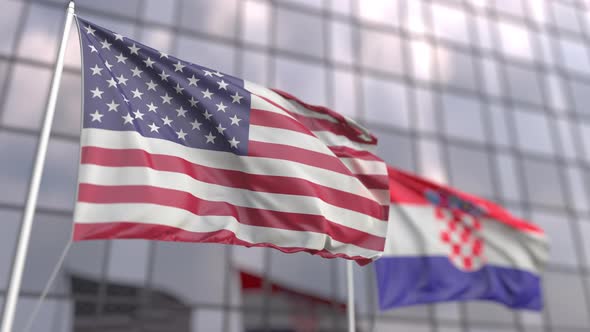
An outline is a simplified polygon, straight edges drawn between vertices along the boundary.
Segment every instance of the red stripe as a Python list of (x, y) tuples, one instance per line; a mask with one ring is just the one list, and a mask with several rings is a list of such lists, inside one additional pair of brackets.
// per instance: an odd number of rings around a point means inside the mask
[(226, 230), (202, 233), (196, 232), (191, 232), (173, 227), (160, 225), (150, 225), (124, 221), (118, 221), (116, 222), (88, 224), (75, 223), (73, 237), (75, 241), (97, 239), (145, 239), (169, 241), (186, 242), (218, 243), (222, 244), (239, 245), (250, 247), (268, 247), (276, 249), (286, 253), (306, 252), (326, 258), (343, 258), (355, 260), (360, 265), (365, 265), (371, 262), (371, 260), (360, 256), (348, 256), (344, 254), (334, 254), (324, 250), (314, 250), (306, 248), (296, 247), (282, 247), (269, 243), (250, 243), (237, 238), (233, 232)]
[(333, 239), (345, 243), (353, 244), (363, 248), (379, 251), (383, 250), (385, 239), (345, 226), (333, 222), (322, 216), (306, 214), (274, 211), (246, 207), (236, 206), (226, 202), (219, 202), (204, 200), (186, 192), (150, 186), (104, 186), (82, 183), (79, 187), (79, 194), (78, 201), (84, 202), (105, 204), (114, 203), (143, 203), (160, 205), (182, 209), (201, 216), (209, 215), (234, 217), (239, 222), (246, 225), (297, 231), (313, 232), (328, 235)]
[(310, 130), (311, 129), (307, 127), (302, 123), (288, 116), (268, 111), (255, 109), (251, 109), (250, 118), (250, 124), (253, 125), (263, 126), (289, 130), (308, 135), (315, 136)]
[(354, 177), (350, 170), (343, 164), (341, 160), (336, 157), (321, 153), (304, 149), (289, 145), (277, 144), (264, 142), (250, 141), (248, 147), (248, 155), (254, 157), (260, 157), (287, 160), (321, 168)]
[(453, 194), (463, 200), (484, 208), (485, 212), (484, 217), (496, 220), (518, 230), (528, 232), (543, 233), (543, 230), (538, 226), (512, 215), (507, 211), (496, 204), (487, 200), (471, 195), (464, 193), (453, 188), (437, 184), (412, 174), (388, 166), (388, 172), (390, 180), (390, 190), (391, 202), (401, 204), (429, 205), (434, 206), (426, 199), (425, 194), (426, 190), (433, 190), (437, 192)]
[(372, 153), (368, 151), (364, 150), (357, 150), (349, 147), (341, 146), (329, 146), (329, 148), (337, 157), (342, 158), (352, 158), (366, 160), (383, 162), (383, 160)]
[(143, 150), (135, 149), (107, 149), (87, 146), (82, 148), (81, 164), (93, 164), (112, 167), (148, 167), (156, 170), (181, 173), (203, 182), (230, 187), (262, 192), (316, 197), (332, 205), (351, 210), (379, 219), (383, 218), (381, 207), (378, 203), (368, 198), (320, 185), (307, 180), (283, 176), (258, 175), (237, 171), (214, 168), (191, 163), (184, 159), (174, 156), (155, 154), (151, 154)]

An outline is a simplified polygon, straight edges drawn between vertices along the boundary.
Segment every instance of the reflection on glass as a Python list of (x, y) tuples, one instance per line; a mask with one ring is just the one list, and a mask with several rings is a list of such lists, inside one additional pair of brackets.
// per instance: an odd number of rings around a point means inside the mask
[(439, 78), (441, 83), (465, 89), (472, 90), (476, 88), (473, 61), (472, 56), (468, 53), (456, 51), (449, 48), (438, 47), (436, 54), (437, 54), (440, 75)]
[(402, 42), (398, 36), (375, 30), (363, 29), (361, 32), (362, 43), (361, 50), (361, 62), (364, 67), (374, 70), (392, 73), (402, 74), (404, 70), (404, 65), (402, 59), (402, 54), (401, 50), (402, 46)]
[(363, 78), (363, 97), (365, 104), (364, 108), (366, 117), (368, 121), (385, 125), (391, 125), (404, 128), (409, 128), (409, 119), (407, 97), (405, 86), (397, 82), (370, 77)]
[(282, 49), (297, 53), (315, 56), (319, 57), (323, 56), (323, 26), (321, 16), (314, 16), (307, 14), (292, 11), (285, 9), (279, 8), (276, 20), (277, 28), (277, 46)]
[(477, 100), (456, 95), (448, 94), (443, 94), (444, 123), (445, 131), (447, 135), (469, 140), (473, 140), (481, 143), (485, 142), (485, 134), (483, 126), (483, 112), (480, 104)]
[(275, 62), (276, 66), (276, 75), (275, 82), (276, 87), (293, 94), (304, 101), (310, 103), (324, 105), (326, 104), (326, 86), (325, 81), (326, 79), (325, 68), (314, 64), (288, 60), (279, 57)]
[(563, 64), (567, 70), (578, 73), (590, 74), (590, 61), (588, 57), (587, 49), (581, 41), (571, 39), (567, 39), (562, 37), (559, 44), (564, 62)]
[(498, 26), (501, 43), (501, 49), (505, 55), (520, 58), (527, 60), (533, 60), (533, 53), (530, 34), (525, 26), (510, 23), (500, 22), (499, 21)]
[(270, 9), (266, 3), (262, 2), (248, 0), (243, 5), (243, 17), (241, 33), (242, 33), (242, 38), (247, 42), (264, 45), (268, 45), (270, 35), (269, 33)]
[(555, 327), (559, 327), (588, 328), (590, 325), (587, 306), (584, 296), (584, 288), (580, 276), (576, 275), (556, 272), (546, 272), (543, 280), (546, 293), (545, 300), (547, 307), (552, 318), (550, 323)]
[(539, 110), (535, 112), (517, 110), (513, 113), (515, 114), (516, 129), (519, 147), (523, 150), (527, 150), (547, 154), (551, 154), (555, 153), (550, 134), (549, 120), (547, 118), (546, 114)]
[(461, 147), (451, 145), (448, 149), (450, 164), (450, 173), (451, 185), (464, 191), (470, 193), (490, 198), (493, 195), (490, 171), (490, 164), (489, 156), (482, 150)]
[(564, 207), (564, 198), (559, 178), (558, 169), (556, 164), (529, 159), (525, 158), (523, 161), (524, 172), (524, 176), (528, 197), (531, 203), (541, 205), (559, 207)]
[(437, 4), (433, 4), (431, 7), (431, 12), (433, 23), (433, 31), (435, 36), (442, 39), (445, 39), (465, 44), (469, 42), (467, 23), (467, 19), (465, 13), (457, 9)]
[(369, 1), (357, 1), (358, 5), (358, 10), (361, 19), (372, 22), (377, 23), (396, 26), (399, 26), (399, 11), (400, 1), (396, 0), (391, 1), (389, 0), (373, 0)]
[(229, 37), (233, 37), (235, 32), (237, 0), (219, 0), (215, 1), (201, 0), (182, 0), (181, 4), (182, 8), (180, 22), (181, 26), (187, 29), (201, 33), (206, 32), (220, 36)]

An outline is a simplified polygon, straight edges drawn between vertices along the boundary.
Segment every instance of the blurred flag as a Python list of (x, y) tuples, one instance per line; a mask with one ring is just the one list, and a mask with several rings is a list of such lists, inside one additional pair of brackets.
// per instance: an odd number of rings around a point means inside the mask
[(375, 262), (378, 282), (379, 301), (381, 309), (424, 303), (463, 300), (489, 300), (499, 302), (513, 308), (541, 310), (542, 304), (540, 273), (548, 255), (548, 244), (542, 229), (524, 220), (516, 218), (500, 207), (490, 202), (389, 167), (391, 198), (390, 223), (383, 257)]
[(272, 247), (288, 253), (302, 251), (327, 257), (342, 257), (366, 263), (381, 255), (387, 230), (388, 202), (387, 169), (385, 163), (370, 152), (378, 141), (363, 128), (327, 108), (309, 105), (283, 92), (270, 90), (232, 76), (178, 59), (81, 19), (77, 19), (83, 53), (84, 105), (78, 199), (75, 211), (74, 240), (128, 238), (217, 243)]

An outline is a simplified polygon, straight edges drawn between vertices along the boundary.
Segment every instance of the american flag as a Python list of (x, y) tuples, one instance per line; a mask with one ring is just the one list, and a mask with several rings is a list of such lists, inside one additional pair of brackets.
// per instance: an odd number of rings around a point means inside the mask
[(173, 57), (82, 19), (78, 18), (82, 52), (84, 107), (78, 197), (75, 210), (74, 240), (133, 238), (175, 241), (203, 242), (272, 247), (288, 253), (302, 251), (327, 257), (341, 257), (365, 263), (379, 257), (383, 249), (387, 230), (389, 188), (385, 163), (371, 152), (376, 146), (377, 140), (363, 128), (346, 118), (326, 108), (307, 104), (283, 92), (271, 90), (226, 74)]

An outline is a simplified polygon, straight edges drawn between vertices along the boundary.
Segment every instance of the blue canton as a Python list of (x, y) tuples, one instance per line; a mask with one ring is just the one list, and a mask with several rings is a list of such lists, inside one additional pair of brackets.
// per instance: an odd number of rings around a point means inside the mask
[(235, 77), (178, 59), (78, 18), (83, 52), (84, 88), (84, 113), (83, 128), (96, 128), (121, 131), (135, 131), (146, 137), (163, 139), (194, 148), (231, 152), (242, 155), (247, 155), (248, 145), (251, 95), (244, 87), (244, 82)]

